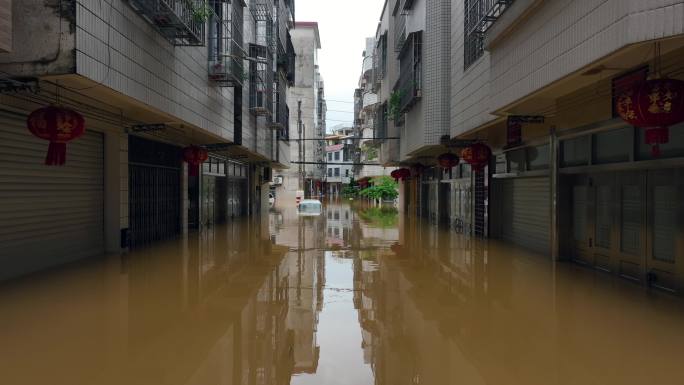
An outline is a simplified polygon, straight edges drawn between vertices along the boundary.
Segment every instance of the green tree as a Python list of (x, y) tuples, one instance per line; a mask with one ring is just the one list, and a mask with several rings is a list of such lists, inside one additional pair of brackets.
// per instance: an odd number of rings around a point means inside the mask
[(360, 191), (359, 194), (364, 197), (375, 200), (393, 200), (397, 198), (399, 194), (398, 191), (398, 185), (391, 177), (386, 176), (376, 178), (373, 182), (373, 185), (366, 188)]

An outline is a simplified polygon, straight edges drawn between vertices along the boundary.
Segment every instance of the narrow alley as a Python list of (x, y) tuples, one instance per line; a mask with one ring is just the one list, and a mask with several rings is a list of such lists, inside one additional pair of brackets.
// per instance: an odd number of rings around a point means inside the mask
[(386, 209), (330, 203), (321, 216), (301, 217), (293, 210), (272, 211), (265, 221), (247, 220), (217, 227), (210, 231), (141, 249), (121, 257), (87, 260), (0, 284), (0, 369), (4, 384), (182, 384), (186, 385), (311, 384), (389, 385), (402, 384), (676, 384), (684, 372), (678, 354), (684, 343), (681, 327), (684, 315), (680, 300), (663, 292), (647, 292), (637, 285), (568, 263), (558, 263), (495, 241), (477, 241)]

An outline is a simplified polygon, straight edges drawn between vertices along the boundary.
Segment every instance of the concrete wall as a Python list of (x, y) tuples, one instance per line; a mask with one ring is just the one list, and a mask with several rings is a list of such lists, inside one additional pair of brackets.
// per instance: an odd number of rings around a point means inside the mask
[[(67, 2), (36, 0), (24, 0), (16, 1), (0, 0), (0, 71), (19, 76), (36, 76), (69, 74), (75, 72), (74, 50), (75, 46), (75, 28), (76, 18), (74, 10), (69, 7)], [(22, 44), (13, 44), (11, 53), (3, 53), (1, 40), (6, 42), (8, 38)], [(4, 24), (3, 17), (11, 16), (12, 21), (8, 24)], [(12, 36), (6, 36), (3, 40), (2, 33), (8, 33), (11, 27)], [(12, 6), (11, 13), (7, 13), (10, 2)], [(35, 28), (40, 25), (40, 29)]]
[(8, 52), (12, 50), (12, 0), (0, 0), (0, 53), (4, 52)]
[[(318, 103), (318, 88), (322, 81), (318, 72), (317, 59), (318, 49), (320, 48), (317, 29), (309, 26), (298, 26), (290, 31), (296, 55), (295, 76), (295, 86), (288, 89), (288, 105), (290, 109), (290, 136), (289, 157), (290, 161), (300, 161), (298, 135), (298, 102), (301, 101), (301, 117), (303, 128), (302, 137), (308, 139), (322, 137), (321, 128), (317, 125)], [(290, 169), (278, 174), (284, 176), (284, 184), (276, 190), (278, 196), (278, 200), (290, 202), (294, 202), (294, 197), (299, 186), (298, 182), (299, 176), (299, 164), (290, 164)], [(303, 141), (303, 148), (306, 162), (323, 161), (324, 153), (316, 154), (316, 149), (321, 147), (319, 143), (311, 140)], [(321, 179), (325, 170), (320, 170), (314, 165), (304, 165), (304, 171), (307, 178)]]

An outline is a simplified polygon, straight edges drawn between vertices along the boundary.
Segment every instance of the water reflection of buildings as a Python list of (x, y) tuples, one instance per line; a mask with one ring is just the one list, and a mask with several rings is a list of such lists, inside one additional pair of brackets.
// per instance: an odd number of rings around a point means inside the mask
[(318, 366), (319, 348), (316, 337), (319, 316), (323, 306), (323, 290), (325, 283), (325, 260), (324, 256), (325, 234), (319, 230), (324, 226), (325, 216), (307, 217), (298, 216), (296, 210), (292, 209), (274, 210), (271, 216), (271, 229), (272, 239), (276, 244), (289, 246), (292, 250), (283, 261), (283, 268), (287, 269), (288, 283), (288, 312), (286, 320), (287, 328), (292, 331), (293, 344), (294, 374), (315, 373)]
[(350, 241), (350, 237), (353, 220), (353, 213), (352, 208), (348, 205), (330, 203), (325, 208), (324, 214), (326, 217), (326, 236), (327, 234), (326, 242), (329, 246), (340, 247), (347, 245)]
[[(79, 268), (50, 273), (38, 286), (35, 281), (17, 282), (4, 288), (0, 300), (3, 316), (0, 322), (0, 371), (5, 384), (81, 384), (254, 385), (289, 384), (294, 372), (316, 370), (318, 351), (315, 335), (318, 313), (321, 307), (323, 267), (315, 253), (302, 256), (286, 247), (274, 244), (258, 224), (237, 221), (196, 236), (137, 251), (122, 260), (92, 261)], [(35, 320), (49, 320), (49, 327)], [(36, 301), (36, 297), (50, 300)]]
[[(436, 231), (434, 227), (410, 219), (404, 224), (400, 241), (389, 249), (377, 252), (371, 262), (361, 258), (355, 269), (355, 298), (363, 331), (365, 355), (369, 357), (378, 385), (407, 384), (578, 384), (601, 383), (605, 384), (678, 383), (681, 379), (677, 352), (684, 342), (681, 327), (684, 314), (677, 299), (659, 296), (657, 301), (638, 295), (640, 288), (621, 282), (608, 283), (584, 269), (565, 266), (558, 268), (548, 261), (540, 261), (526, 252), (494, 241), (474, 240), (452, 232)], [(652, 351), (670, 352), (653, 358)], [(657, 370), (643, 370), (644, 365)]]

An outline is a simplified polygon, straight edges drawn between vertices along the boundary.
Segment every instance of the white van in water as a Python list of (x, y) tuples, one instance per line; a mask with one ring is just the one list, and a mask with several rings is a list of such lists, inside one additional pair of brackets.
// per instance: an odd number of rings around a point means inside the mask
[(304, 199), (299, 203), (298, 207), (298, 211), (299, 215), (306, 216), (317, 216), (321, 214), (322, 210), (322, 205), (319, 200), (311, 199)]

